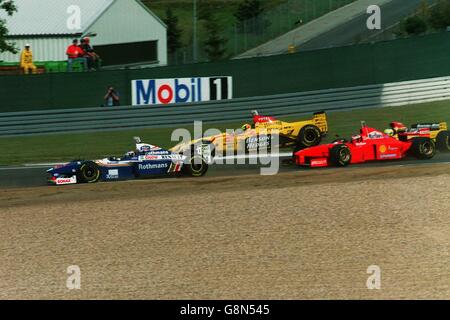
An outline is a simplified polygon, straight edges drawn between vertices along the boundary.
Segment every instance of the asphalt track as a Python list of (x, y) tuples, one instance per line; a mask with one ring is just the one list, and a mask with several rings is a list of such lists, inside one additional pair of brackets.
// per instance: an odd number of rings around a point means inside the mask
[[(46, 186), (46, 170), (49, 167), (41, 166), (26, 166), (21, 167), (0, 167), (0, 188), (22, 188)], [(357, 165), (352, 165), (346, 168), (341, 168), (341, 170), (356, 170), (369, 167), (408, 166), (416, 166), (430, 164), (450, 164), (450, 153), (443, 154), (438, 152), (432, 160), (418, 160), (413, 158), (409, 159), (393, 161), (374, 162)], [(235, 176), (256, 175), (260, 174), (260, 170), (263, 165), (259, 164), (250, 164), (221, 165), (215, 165), (210, 167), (207, 176)], [(280, 159), (280, 167), (279, 172), (286, 172), (300, 170), (328, 170), (328, 168), (318, 168), (314, 169), (308, 168), (300, 168), (285, 161), (289, 159), (285, 157)], [(169, 178), (175, 181), (181, 178)], [(164, 180), (168, 179), (165, 176)]]
[[(369, 37), (380, 32), (393, 25), (416, 10), (420, 4), (422, 0), (394, 0), (382, 6), (381, 7), (381, 14), (382, 30), (369, 31), (366, 26), (366, 21), (368, 16), (365, 12), (344, 24), (325, 33), (299, 46), (298, 49), (302, 51), (319, 49), (323, 48), (348, 45), (354, 43), (356, 38), (360, 37), (361, 38)], [(429, 3), (433, 3), (436, 1), (430, 0)]]

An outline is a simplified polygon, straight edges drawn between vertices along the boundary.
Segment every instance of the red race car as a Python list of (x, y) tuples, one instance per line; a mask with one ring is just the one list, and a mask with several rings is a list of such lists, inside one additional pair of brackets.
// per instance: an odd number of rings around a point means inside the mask
[(352, 137), (351, 142), (344, 139), (339, 139), (331, 143), (308, 148), (302, 150), (294, 153), (294, 158), (297, 165), (313, 167), (342, 166), (346, 166), (349, 164), (363, 163), (369, 161), (374, 161), (402, 159), (409, 155), (413, 156), (419, 159), (430, 159), (435, 155), (436, 151), (435, 141), (427, 137), (416, 137), (403, 142), (399, 140), (375, 129), (366, 126), (363, 121), (360, 134)]

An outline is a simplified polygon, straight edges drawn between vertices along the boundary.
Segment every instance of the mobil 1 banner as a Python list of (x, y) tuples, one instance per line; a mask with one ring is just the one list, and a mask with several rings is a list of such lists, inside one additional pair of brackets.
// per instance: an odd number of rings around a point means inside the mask
[(233, 98), (233, 84), (232, 77), (226, 76), (218, 76), (214, 77), (205, 77), (185, 78), (163, 79), (137, 80), (132, 80), (132, 105), (164, 105), (182, 103), (204, 102), (211, 101), (225, 100)]

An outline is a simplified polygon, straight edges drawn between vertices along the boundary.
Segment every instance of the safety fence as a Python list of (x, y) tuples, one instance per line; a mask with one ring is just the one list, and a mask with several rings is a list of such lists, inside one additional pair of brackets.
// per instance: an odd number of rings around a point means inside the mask
[(227, 76), (233, 77), (233, 98), (241, 98), (285, 94), (335, 88), (349, 87), (450, 76), (450, 31), (434, 34), (403, 39), (335, 48), (316, 50), (273, 56), (184, 65), (152, 68), (102, 71), (90, 73), (81, 72), (71, 73), (49, 73), (40, 75), (18, 76), (0, 76), (0, 113), (75, 108), (86, 108), (99, 107), (102, 103), (108, 86), (113, 86), (119, 92), (122, 105), (132, 105), (132, 80), (143, 79), (166, 79)]
[(300, 115), (320, 111), (350, 110), (360, 108), (394, 106), (444, 100), (450, 99), (450, 77), (440, 77), (436, 78), (402, 82), (314, 91), (228, 100), (209, 103), (166, 105), (135, 107), (87, 108), (23, 112), (0, 113), (0, 136), (22, 136), (79, 132), (88, 132), (122, 130), (141, 128), (172, 127), (190, 125), (195, 121), (216, 122), (226, 123), (249, 120), (250, 111), (256, 109), (262, 114), (277, 116), (289, 116)]

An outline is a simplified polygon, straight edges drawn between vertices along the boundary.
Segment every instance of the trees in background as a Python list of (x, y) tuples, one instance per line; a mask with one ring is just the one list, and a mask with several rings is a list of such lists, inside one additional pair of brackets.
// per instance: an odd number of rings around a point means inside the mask
[(203, 50), (206, 54), (209, 61), (216, 61), (224, 59), (228, 57), (227, 52), (227, 44), (228, 40), (223, 35), (223, 23), (218, 19), (217, 14), (220, 10), (220, 6), (224, 4), (216, 4), (210, 1), (204, 0), (200, 0), (199, 5), (198, 18), (201, 22), (202, 29), (204, 37), (204, 41), (202, 41)]
[(426, 22), (420, 17), (418, 16), (414, 16), (406, 19), (403, 26), (404, 29), (407, 34), (416, 35), (422, 34), (423, 33), (427, 31), (427, 26)]
[(449, 25), (450, 27), (450, 2), (447, 0), (440, 0), (438, 4), (431, 9), (431, 13), (429, 18), (429, 22), (432, 28), (436, 29), (437, 30), (446, 29)]
[(217, 19), (212, 13), (206, 17), (204, 25), (205, 30), (207, 35), (207, 39), (203, 43), (205, 53), (207, 54), (209, 61), (217, 61), (225, 58), (227, 50), (226, 45), (228, 40), (221, 36), (221, 29)]
[[(198, 0), (198, 7), (197, 17), (198, 21), (198, 29), (200, 40), (199, 44), (206, 55), (209, 61), (215, 61), (223, 59), (227, 57), (227, 50), (226, 45), (228, 41), (222, 34), (222, 26), (217, 18), (217, 5), (210, 1), (206, 0)], [(166, 9), (164, 21), (167, 26), (167, 40), (168, 52), (173, 63), (178, 63), (181, 51), (185, 55), (187, 51), (192, 50), (191, 44), (192, 40), (188, 40), (187, 44), (182, 42), (182, 30), (179, 24), (179, 20), (170, 7)], [(183, 51), (178, 50), (183, 48)]]
[(446, 0), (441, 0), (434, 6), (430, 7), (428, 3), (424, 0), (421, 4), (416, 14), (416, 15), (407, 18), (402, 22), (400, 34), (417, 35), (422, 34), (430, 30), (444, 30), (450, 26), (450, 1)]
[(255, 18), (259, 16), (264, 12), (264, 8), (260, 0), (244, 0), (244, 1), (240, 3), (235, 14), (236, 19), (240, 22), (243, 22), (250, 19)]
[(166, 17), (164, 21), (167, 26), (167, 45), (169, 54), (173, 55), (176, 51), (182, 47), (181, 39), (182, 31), (179, 26), (179, 22), (178, 17), (174, 15), (172, 10), (169, 6), (166, 10)]
[[(6, 23), (4, 20), (0, 19), (0, 52), (6, 52), (17, 53), (17, 48), (15, 48), (14, 44), (12, 44), (6, 41), (6, 37), (8, 33), (8, 31), (6, 27)], [(6, 12), (10, 17), (15, 11), (16, 13), (17, 9), (15, 5), (13, 0), (0, 0), (0, 11), (6, 11)]]
[(240, 3), (234, 15), (237, 21), (238, 32), (261, 33), (270, 25), (269, 21), (265, 20), (262, 14), (265, 10), (265, 8), (261, 0), (245, 0)]

